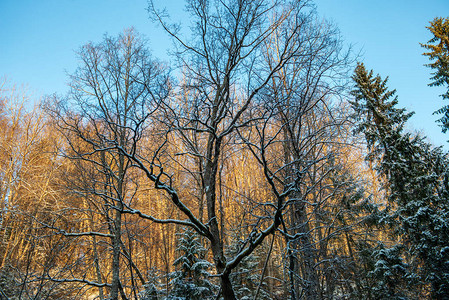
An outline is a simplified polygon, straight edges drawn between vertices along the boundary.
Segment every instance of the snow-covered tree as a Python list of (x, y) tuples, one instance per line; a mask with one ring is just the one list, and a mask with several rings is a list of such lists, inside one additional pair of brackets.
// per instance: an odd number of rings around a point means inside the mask
[(203, 258), (204, 257), (205, 249), (202, 245), (196, 233), (192, 229), (188, 228), (182, 232), (177, 234), (178, 238), (178, 244), (176, 251), (179, 255), (173, 264), (177, 270), (169, 274), (171, 281), (172, 288), (168, 299), (173, 300), (189, 299), (193, 300), (198, 299), (198, 300), (209, 299), (213, 294), (215, 287), (213, 283), (209, 280), (210, 275), (208, 269), (213, 265)]
[(21, 288), (18, 281), (16, 279), (17, 275), (13, 268), (7, 266), (1, 269), (0, 270), (0, 299), (10, 299), (12, 300), (19, 299), (20, 291)]
[(139, 299), (142, 300), (155, 300), (162, 299), (161, 296), (164, 291), (162, 288), (163, 284), (161, 283), (161, 279), (166, 277), (160, 274), (160, 271), (154, 268), (153, 268), (149, 270), (148, 271), (148, 278), (147, 280), (143, 286), (143, 290), (139, 294)]
[[(445, 93), (441, 95), (444, 99), (449, 99), (449, 18), (435, 18), (427, 28), (434, 36), (429, 40), (427, 44), (422, 44), (423, 47), (429, 51), (423, 54), (428, 57), (431, 63), (426, 65), (434, 70), (432, 74), (430, 86), (443, 86), (447, 89)], [(446, 132), (449, 128), (449, 105), (445, 105), (435, 113), (444, 115), (437, 121), (441, 123), (443, 132)]]
[(401, 256), (402, 250), (402, 245), (396, 245), (389, 248), (382, 243), (377, 246), (372, 253), (372, 256), (374, 264), (372, 271), (367, 274), (372, 280), (373, 285), (370, 288), (370, 293), (373, 298), (380, 299), (407, 299), (405, 292), (405, 286), (400, 284), (404, 281), (401, 279), (409, 275), (407, 264), (403, 260)]
[[(353, 94), (356, 100), (352, 103), (357, 114), (358, 130), (365, 135), (369, 151), (367, 159), (373, 162), (379, 174), (384, 179), (384, 187), (388, 200), (385, 217), (379, 222), (390, 225), (396, 234), (399, 245), (405, 246), (395, 249), (384, 249), (378, 253), (377, 267), (392, 269), (396, 266), (406, 267), (396, 259), (382, 260), (382, 254), (395, 252), (397, 257), (405, 256), (409, 265), (407, 276), (402, 276), (409, 284), (420, 283), (424, 295), (430, 290), (431, 297), (437, 299), (447, 299), (449, 295), (449, 203), (448, 199), (449, 184), (448, 171), (449, 163), (447, 154), (443, 154), (441, 148), (436, 148), (424, 141), (423, 137), (404, 132), (403, 127), (412, 114), (395, 107), (398, 101), (394, 91), (389, 91), (386, 84), (388, 80), (382, 80), (379, 75), (374, 76), (372, 71), (368, 72), (363, 64), (358, 64), (353, 77), (356, 84)], [(398, 253), (399, 249), (405, 249), (404, 253)], [(382, 273), (390, 275), (387, 271)], [(383, 272), (377, 272), (378, 276)]]

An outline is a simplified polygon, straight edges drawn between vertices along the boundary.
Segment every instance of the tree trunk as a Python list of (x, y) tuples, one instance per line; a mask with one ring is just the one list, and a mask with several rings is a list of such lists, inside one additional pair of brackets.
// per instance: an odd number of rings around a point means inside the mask
[(224, 300), (235, 300), (236, 298), (228, 272), (225, 273), (226, 264), (226, 260), (223, 249), (223, 242), (221, 238), (219, 226), (216, 213), (216, 182), (218, 170), (219, 158), (220, 154), (221, 140), (217, 139), (212, 135), (210, 135), (208, 140), (207, 161), (204, 174), (205, 186), (206, 202), (207, 204), (208, 222), (212, 236), (211, 243), (211, 248), (216, 269), (218, 274), (221, 274), (221, 289)]
[(298, 227), (297, 232), (302, 233), (297, 244), (301, 254), (302, 264), (302, 273), (304, 284), (304, 299), (311, 299), (309, 300), (321, 299), (320, 286), (318, 275), (315, 268), (316, 262), (316, 249), (313, 243), (313, 239), (310, 233), (310, 227), (306, 215), (305, 207), (303, 203), (297, 203), (295, 206), (295, 218), (297, 221)]
[(235, 300), (236, 298), (232, 285), (231, 280), (230, 282), (229, 274), (224, 274), (219, 278), (221, 279), (221, 283), (222, 295), (224, 300)]
[(120, 283), (120, 264), (121, 242), (121, 212), (117, 210), (115, 211), (114, 228), (114, 235), (112, 243), (113, 256), (112, 267), (112, 273), (111, 294), (111, 300), (118, 300), (119, 291)]

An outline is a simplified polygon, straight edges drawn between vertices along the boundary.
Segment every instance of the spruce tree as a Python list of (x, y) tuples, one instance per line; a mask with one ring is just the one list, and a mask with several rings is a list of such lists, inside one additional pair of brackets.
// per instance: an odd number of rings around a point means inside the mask
[(157, 300), (162, 299), (161, 295), (162, 295), (164, 291), (162, 287), (165, 285), (161, 283), (161, 278), (166, 278), (166, 276), (162, 275), (160, 275), (161, 271), (156, 269), (157, 268), (153, 268), (149, 270), (148, 271), (148, 279), (144, 285), (143, 284), (143, 289), (139, 294), (139, 299), (142, 300)]
[(404, 250), (402, 245), (393, 245), (392, 247), (388, 247), (380, 241), (376, 248), (371, 253), (373, 264), (373, 268), (367, 275), (371, 284), (369, 293), (372, 298), (379, 299), (387, 299), (391, 300), (396, 299), (407, 299), (407, 281), (404, 281), (403, 278), (410, 278), (410, 274), (409, 267), (402, 258), (402, 254)]
[[(398, 249), (407, 249), (406, 253), (384, 249), (383, 253), (394, 254), (399, 258), (406, 254), (409, 266), (401, 277), (406, 279), (409, 284), (424, 283), (423, 290), (430, 286), (430, 292), (433, 299), (449, 299), (449, 235), (448, 170), (449, 164), (447, 154), (443, 154), (441, 148), (435, 148), (418, 135), (413, 135), (403, 131), (404, 125), (411, 115), (404, 110), (396, 108), (397, 98), (394, 91), (389, 91), (387, 87), (387, 80), (382, 80), (379, 75), (374, 76), (372, 71), (368, 72), (362, 64), (358, 64), (353, 77), (356, 85), (353, 93), (355, 100), (352, 104), (357, 116), (358, 131), (363, 132), (366, 138), (369, 151), (367, 158), (373, 162), (379, 174), (384, 180), (384, 186), (388, 200), (385, 217), (379, 221), (391, 225), (399, 238)], [(405, 266), (404, 264), (390, 255), (388, 259), (396, 265)], [(377, 276), (383, 272), (376, 272)], [(390, 263), (389, 268), (394, 268)]]
[(11, 266), (5, 266), (0, 269), (0, 299), (7, 299), (14, 300), (19, 299), (20, 292), (22, 283), (20, 284), (17, 279), (17, 274)]
[(169, 274), (171, 281), (172, 288), (168, 299), (172, 300), (174, 299), (179, 300), (185, 299), (194, 300), (199, 300), (208, 299), (212, 297), (215, 287), (209, 280), (210, 275), (208, 270), (213, 265), (203, 258), (205, 251), (196, 233), (191, 228), (187, 228), (182, 232), (177, 234), (178, 238), (176, 251), (179, 255), (173, 264), (177, 270)]
[[(444, 86), (447, 88), (446, 92), (442, 95), (443, 99), (449, 99), (449, 18), (435, 18), (427, 28), (429, 29), (433, 36), (428, 42), (428, 43), (421, 46), (430, 51), (422, 54), (426, 56), (432, 61), (428, 66), (436, 71), (432, 74), (430, 86)], [(446, 132), (449, 128), (449, 105), (446, 105), (435, 112), (444, 116), (438, 120), (442, 125), (443, 132)]]

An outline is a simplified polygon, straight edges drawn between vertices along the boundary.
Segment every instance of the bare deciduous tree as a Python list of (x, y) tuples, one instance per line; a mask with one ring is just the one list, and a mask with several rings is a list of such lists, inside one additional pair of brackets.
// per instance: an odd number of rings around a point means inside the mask
[[(168, 78), (161, 64), (152, 59), (142, 39), (130, 28), (117, 38), (105, 37), (104, 41), (97, 45), (90, 43), (82, 47), (79, 53), (81, 65), (71, 79), (71, 90), (67, 97), (47, 99), (47, 107), (60, 133), (65, 137), (67, 145), (61, 152), (63, 156), (70, 159), (78, 172), (75, 177), (67, 177), (72, 194), (80, 196), (85, 205), (77, 205), (81, 216), (89, 221), (75, 231), (68, 232), (60, 230), (57, 225), (51, 227), (68, 237), (92, 239), (95, 272), (94, 281), (83, 278), (66, 278), (61, 281), (75, 281), (98, 287), (100, 295), (103, 298), (103, 287), (109, 287), (111, 299), (118, 299), (119, 294), (126, 300), (125, 286), (121, 274), (123, 257), (131, 275), (131, 285), (134, 286), (134, 274), (138, 275), (143, 284), (144, 280), (138, 267), (134, 264), (129, 252), (131, 246), (125, 247), (124, 233), (125, 213), (132, 208), (138, 187), (135, 175), (131, 169), (132, 163), (124, 153), (133, 155), (138, 151), (137, 147), (162, 99), (167, 98), (170, 88)], [(111, 251), (110, 277), (100, 270), (97, 243), (96, 238), (108, 243)], [(133, 288), (134, 297), (137, 291)]]
[[(221, 293), (225, 299), (236, 299), (229, 276), (234, 268), (280, 226), (284, 210), (290, 205), (287, 200), (293, 190), (293, 182), (286, 182), (280, 186), (266, 152), (273, 142), (261, 131), (253, 144), (257, 150), (250, 148), (261, 164), (260, 171), (264, 173), (274, 196), (273, 201), (253, 203), (252, 211), (257, 207), (262, 207), (263, 214), (255, 215), (242, 245), (232, 257), (226, 257), (224, 250), (225, 243), (224, 238), (223, 215), (217, 195), (220, 189), (219, 172), (223, 159), (236, 152), (235, 147), (225, 147), (236, 139), (238, 131), (244, 132), (255, 123), (261, 123), (264, 131), (272, 120), (275, 113), (268, 107), (270, 100), (264, 99), (270, 84), (279, 82), (279, 76), (290, 68), (298, 72), (301, 68), (308, 67), (303, 73), (308, 83), (296, 95), (306, 96), (304, 105), (296, 104), (302, 114), (311, 111), (319, 104), (325, 110), (325, 99), (330, 92), (321, 90), (321, 84), (326, 81), (322, 76), (329, 76), (329, 80), (336, 78), (331, 75), (345, 58), (338, 58), (338, 45), (326, 45), (333, 42), (326, 32), (311, 28), (308, 24), (313, 16), (307, 1), (294, 1), (287, 3), (280, 1), (227, 1), (215, 2), (203, 1), (193, 2), (187, 3), (187, 9), (192, 18), (193, 41), (187, 41), (179, 34), (178, 27), (166, 23), (164, 12), (158, 11), (151, 1), (149, 11), (176, 43), (175, 55), (183, 77), (177, 97), (162, 103), (167, 131), (182, 140), (184, 146), (178, 154), (189, 157), (191, 164), (188, 168), (199, 186), (199, 214), (182, 199), (171, 174), (157, 157), (158, 153), (150, 158), (123, 151), (128, 157), (144, 171), (150, 181), (154, 182), (157, 189), (165, 190), (173, 202), (188, 220), (167, 220), (165, 221), (191, 226), (209, 241), (217, 274), (221, 282)], [(308, 150), (319, 137), (313, 133), (313, 139), (302, 141), (310, 137), (295, 136), (297, 143), (307, 143)], [(305, 154), (301, 153), (294, 161), (307, 164), (303, 159)], [(204, 204), (207, 214), (203, 222), (202, 212)], [(268, 45), (275, 41), (276, 52)], [(292, 93), (297, 86), (290, 86), (287, 91)], [(325, 132), (326, 124), (315, 133)], [(324, 65), (317, 71), (313, 70), (320, 64)], [(313, 162), (321, 160), (314, 157)]]
[[(105, 233), (93, 230), (81, 234), (111, 239), (112, 265), (111, 295), (114, 299), (123, 290), (119, 277), (123, 219), (125, 215), (135, 215), (153, 222), (190, 226), (209, 242), (217, 276), (220, 280), (220, 292), (224, 299), (236, 299), (230, 276), (232, 271), (282, 225), (282, 233), (300, 254), (305, 270), (302, 274), (304, 281), (319, 284), (314, 265), (317, 261), (308, 220), (307, 200), (317, 190), (317, 185), (326, 175), (325, 171), (316, 178), (316, 170), (320, 170), (332, 153), (328, 151), (342, 121), (332, 113), (330, 97), (340, 92), (340, 72), (347, 64), (347, 56), (340, 57), (340, 46), (328, 26), (318, 24), (309, 1), (273, 2), (261, 1), (188, 2), (187, 9), (192, 18), (193, 41), (183, 39), (176, 26), (168, 25), (163, 14), (150, 2), (150, 13), (174, 40), (177, 48), (174, 53), (182, 81), (169, 95), (170, 84), (154, 64), (147, 65), (129, 34), (116, 40), (107, 39), (101, 46), (88, 45), (83, 48), (82, 57), (84, 65), (73, 77), (72, 92), (69, 99), (58, 102), (54, 114), (71, 147), (65, 154), (78, 161), (91, 165), (95, 174), (90, 175), (98, 180), (82, 189), (103, 203), (109, 232)], [(226, 160), (252, 155), (258, 166), (254, 169), (264, 181), (269, 196), (262, 199), (244, 198), (239, 215), (246, 216), (240, 244), (232, 255), (224, 253), (228, 239), (222, 192)], [(133, 192), (140, 189), (132, 180), (132, 172), (140, 173), (154, 185), (155, 193), (162, 192), (177, 211), (177, 215), (152, 213), (135, 206)], [(309, 296), (318, 291), (318, 286), (305, 288)], [(286, 227), (285, 213), (291, 211), (290, 224)], [(193, 197), (185, 193), (187, 185), (192, 185)], [(291, 269), (299, 275), (298, 267), (292, 265)], [(138, 69), (129, 68), (143, 62)], [(237, 189), (243, 192), (249, 185)], [(80, 110), (74, 114), (72, 107)]]

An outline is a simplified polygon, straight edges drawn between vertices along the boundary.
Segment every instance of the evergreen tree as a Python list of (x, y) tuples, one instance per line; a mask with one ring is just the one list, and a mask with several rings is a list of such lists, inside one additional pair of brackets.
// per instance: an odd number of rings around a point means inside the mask
[(152, 269), (148, 271), (148, 279), (144, 285), (143, 287), (144, 289), (139, 294), (139, 299), (144, 300), (155, 300), (162, 299), (160, 296), (164, 290), (160, 287), (164, 284), (161, 284), (160, 279), (162, 278), (166, 278), (166, 276), (163, 276), (159, 275), (160, 271), (154, 268), (152, 268)]
[(7, 266), (0, 269), (0, 299), (10, 299), (12, 300), (19, 299), (20, 291), (21, 287), (18, 281), (17, 280), (17, 275), (13, 268), (9, 266)]
[(150, 282), (148, 282), (144, 285), (144, 289), (140, 294), (140, 299), (143, 300), (158, 300), (159, 291), (156, 286), (156, 285)]
[(213, 294), (215, 287), (209, 280), (209, 276), (208, 269), (213, 265), (202, 258), (204, 257), (205, 250), (196, 234), (190, 227), (183, 232), (178, 234), (178, 245), (176, 249), (179, 256), (172, 264), (178, 269), (170, 274), (172, 289), (168, 298), (171, 300), (177, 300), (186, 299), (193, 300), (197, 299), (200, 300), (209, 299)]
[[(365, 134), (369, 150), (368, 159), (375, 163), (378, 172), (384, 179), (384, 184), (389, 204), (386, 209), (386, 217), (379, 221), (391, 225), (404, 247), (398, 244), (397, 249), (382, 249), (384, 254), (389, 253), (389, 259), (384, 261), (382, 268), (386, 269), (386, 263), (391, 271), (396, 266), (406, 267), (399, 259), (402, 255), (398, 249), (407, 249), (406, 255), (409, 266), (406, 271), (400, 270), (409, 284), (424, 283), (423, 291), (430, 285), (431, 298), (444, 299), (449, 298), (449, 235), (448, 170), (449, 164), (447, 154), (443, 154), (440, 148), (436, 148), (425, 142), (421, 136), (403, 132), (404, 125), (411, 115), (404, 110), (396, 108), (397, 98), (394, 91), (389, 91), (386, 84), (388, 80), (382, 80), (379, 75), (374, 76), (372, 71), (368, 72), (362, 64), (358, 64), (353, 78), (356, 84), (354, 92), (355, 100), (352, 104), (357, 114), (358, 130)], [(392, 254), (396, 254), (396, 259), (392, 259)], [(380, 267), (379, 260), (376, 264)], [(377, 276), (383, 273), (377, 272)]]
[[(423, 47), (430, 51), (422, 54), (428, 56), (432, 63), (426, 65), (435, 70), (432, 74), (430, 86), (446, 86), (447, 91), (442, 95), (443, 99), (449, 99), (449, 18), (435, 18), (430, 24), (428, 28), (433, 35), (432, 39), (428, 40), (428, 44), (422, 44)], [(444, 133), (449, 129), (449, 106), (445, 105), (440, 109), (435, 112), (444, 116), (438, 120), (442, 125)]]
[(368, 273), (368, 277), (370, 277), (372, 282), (372, 286), (370, 286), (370, 293), (374, 299), (407, 299), (407, 285), (402, 279), (409, 276), (408, 265), (403, 260), (401, 256), (402, 252), (403, 252), (402, 245), (395, 245), (389, 248), (380, 242), (371, 254), (374, 264), (372, 270)]

